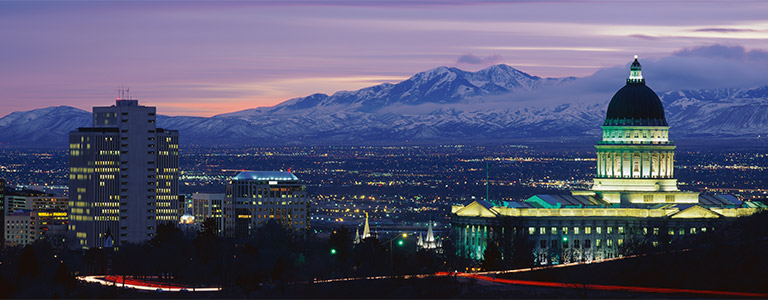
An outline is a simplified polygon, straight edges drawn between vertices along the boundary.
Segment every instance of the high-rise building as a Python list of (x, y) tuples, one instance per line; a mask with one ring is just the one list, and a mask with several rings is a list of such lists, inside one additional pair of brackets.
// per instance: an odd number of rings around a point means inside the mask
[(554, 264), (616, 257), (639, 245), (653, 246), (689, 235), (715, 230), (732, 218), (750, 215), (765, 207), (762, 203), (743, 201), (732, 195), (711, 195), (679, 190), (673, 173), (674, 145), (669, 139), (664, 109), (659, 97), (645, 83), (636, 57), (630, 68), (630, 74), (625, 86), (614, 95), (609, 104), (603, 128), (602, 140), (596, 145), (597, 161), (597, 175), (590, 190), (571, 191), (571, 195), (539, 194), (520, 202), (498, 202), (482, 200), (452, 207), (451, 234), (458, 255), (481, 261), (488, 246), (492, 245), (501, 249), (514, 244), (516, 239), (524, 239), (523, 243), (530, 244), (537, 264)]
[(246, 238), (252, 235), (257, 227), (261, 226), (271, 220), (275, 220), (288, 228), (296, 230), (309, 229), (310, 202), (306, 195), (306, 188), (295, 175), (290, 172), (276, 171), (248, 171), (237, 174), (227, 185), (224, 205), (225, 227), (224, 233), (227, 237)]
[(154, 236), (158, 222), (178, 222), (180, 215), (178, 200), (178, 131), (156, 128), (156, 108), (139, 105), (136, 99), (118, 99), (113, 106), (93, 108), (93, 127), (81, 128), (70, 133), (69, 141), (70, 157), (70, 182), (69, 187), (70, 229), (76, 240), (76, 246), (84, 248), (103, 247), (109, 234), (114, 245), (128, 242), (140, 243)]
[(196, 223), (201, 224), (208, 219), (212, 219), (216, 225), (217, 231), (219, 235), (224, 227), (224, 222), (222, 205), (224, 201), (225, 195), (224, 193), (194, 193), (191, 198), (193, 209), (193, 215)]

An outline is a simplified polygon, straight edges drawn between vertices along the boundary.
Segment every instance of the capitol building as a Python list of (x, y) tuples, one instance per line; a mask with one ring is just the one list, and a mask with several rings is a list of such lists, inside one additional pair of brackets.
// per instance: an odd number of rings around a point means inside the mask
[(542, 194), (533, 196), (522, 202), (492, 203), (482, 200), (452, 207), (451, 220), (451, 237), (458, 255), (475, 260), (482, 260), (486, 248), (492, 243), (500, 247), (511, 239), (525, 237), (533, 250), (536, 264), (554, 264), (601, 259), (621, 256), (628, 243), (646, 243), (654, 246), (688, 235), (714, 230), (728, 219), (754, 214), (759, 208), (759, 203), (745, 202), (731, 195), (708, 195), (678, 189), (674, 173), (674, 144), (669, 138), (669, 130), (663, 106), (657, 94), (646, 85), (641, 70), (641, 66), (636, 56), (625, 84), (611, 99), (602, 128), (602, 140), (596, 144), (597, 172), (590, 190), (574, 190), (568, 195)]

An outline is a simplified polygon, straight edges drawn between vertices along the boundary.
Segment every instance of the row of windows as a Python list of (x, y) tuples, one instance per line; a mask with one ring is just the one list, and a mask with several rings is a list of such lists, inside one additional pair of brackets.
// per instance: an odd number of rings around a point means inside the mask
[[(582, 233), (585, 234), (592, 234), (593, 227), (572, 227), (571, 233), (577, 235)], [(549, 233), (554, 235), (557, 234), (569, 234), (570, 227), (549, 227)], [(538, 227), (538, 234), (544, 235), (548, 232), (546, 227)], [(618, 234), (624, 234), (625, 229), (622, 225), (615, 228)], [(531, 236), (537, 234), (536, 227), (529, 227), (528, 231)], [(596, 234), (603, 234), (603, 227), (594, 227), (594, 229)], [(614, 227), (605, 227), (606, 234), (612, 234), (614, 231)]]
[[(549, 231), (546, 227), (534, 227), (528, 227), (528, 234), (533, 235), (538, 234), (543, 235), (550, 234), (554, 235), (561, 234), (571, 234), (575, 235), (584, 234), (592, 234), (593, 227), (549, 227)], [(694, 234), (698, 232), (706, 232), (708, 228), (704, 227), (699, 228), (697, 227), (682, 227), (678, 228), (667, 228), (667, 235), (683, 235), (687, 233)], [(618, 234), (625, 234), (625, 229), (623, 226), (613, 227), (594, 227), (594, 232), (597, 234), (612, 234), (615, 232)], [(651, 231), (653, 235), (657, 235), (661, 232), (659, 227), (654, 227), (650, 230), (649, 227), (642, 227), (643, 235), (647, 235)]]
[[(551, 240), (550, 243), (552, 248), (558, 248), (561, 244), (563, 249), (567, 249), (571, 246), (577, 249), (592, 249), (592, 239), (587, 239), (585, 240), (573, 240), (572, 246), (568, 240)], [(604, 246), (611, 249), (615, 245), (619, 246), (619, 247), (623, 245), (623, 239), (618, 239), (614, 241), (613, 239), (607, 239)], [(595, 248), (599, 248), (603, 247), (603, 240), (599, 239), (595, 239), (595, 243), (594, 244)], [(548, 240), (540, 240), (539, 248), (544, 249), (548, 247)]]

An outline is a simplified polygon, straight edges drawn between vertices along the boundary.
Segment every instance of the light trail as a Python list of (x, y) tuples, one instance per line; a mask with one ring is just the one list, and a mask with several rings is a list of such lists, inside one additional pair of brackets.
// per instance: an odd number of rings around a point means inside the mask
[[(106, 275), (95, 275), (93, 276), (81, 276), (75, 277), (79, 280), (91, 283), (97, 283), (106, 286), (110, 286), (130, 288), (139, 290), (154, 291), (163, 291), (178, 292), (182, 291), (189, 292), (214, 292), (221, 291), (222, 287), (192, 287), (170, 284), (153, 283), (130, 279), (126, 279), (126, 283), (119, 283), (115, 281), (105, 280), (110, 276)], [(113, 276), (116, 278), (119, 276)]]
[(703, 290), (668, 288), (641, 287), (631, 286), (610, 285), (588, 284), (581, 284), (539, 281), (521, 280), (494, 278), (483, 275), (464, 273), (460, 273), (438, 272), (437, 275), (446, 276), (450, 276), (454, 275), (459, 277), (472, 278), (485, 281), (509, 284), (548, 287), (579, 289), (601, 290), (606, 291), (619, 291), (649, 293), (674, 294), (681, 293), (686, 294), (708, 295), (768, 298), (768, 293), (737, 292), (729, 291)]

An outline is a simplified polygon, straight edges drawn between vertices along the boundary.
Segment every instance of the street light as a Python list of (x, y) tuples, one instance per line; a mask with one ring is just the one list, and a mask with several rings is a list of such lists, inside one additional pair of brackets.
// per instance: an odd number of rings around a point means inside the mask
[[(393, 248), (392, 244), (393, 240), (397, 239), (401, 237), (404, 239), (408, 237), (408, 233), (403, 233), (400, 235), (398, 235), (388, 240), (388, 242), (390, 246), (390, 266), (392, 272), (393, 270)], [(398, 239), (398, 246), (403, 246), (404, 244), (404, 240), (400, 239), (399, 241)]]

